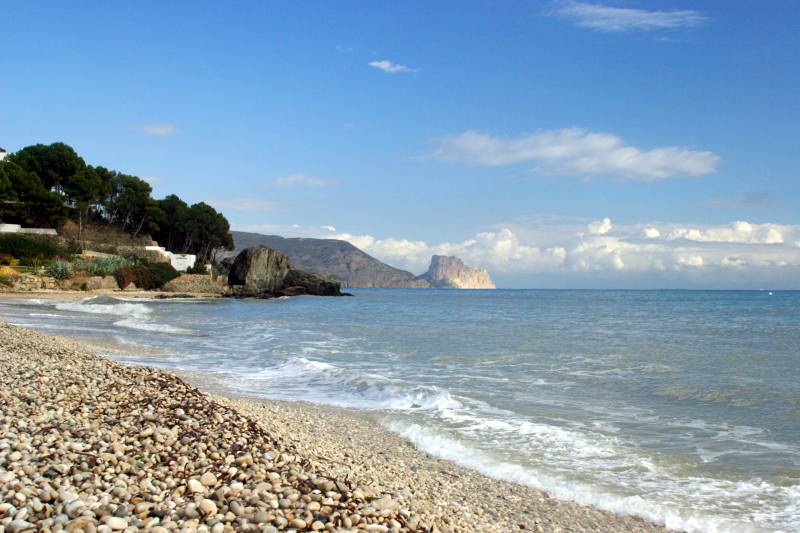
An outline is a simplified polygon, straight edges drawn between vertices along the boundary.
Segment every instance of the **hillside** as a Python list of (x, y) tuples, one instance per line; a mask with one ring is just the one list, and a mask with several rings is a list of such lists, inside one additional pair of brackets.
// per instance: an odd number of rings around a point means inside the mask
[(394, 268), (372, 257), (346, 241), (330, 239), (300, 238), (288, 238), (272, 235), (264, 235), (256, 233), (232, 231), (236, 251), (230, 254), (258, 245), (264, 245), (285, 253), (296, 268), (323, 275), (343, 283), (344, 287), (369, 288), (379, 287), (386, 288), (421, 288), (429, 286), (426, 281), (418, 279), (409, 272)]

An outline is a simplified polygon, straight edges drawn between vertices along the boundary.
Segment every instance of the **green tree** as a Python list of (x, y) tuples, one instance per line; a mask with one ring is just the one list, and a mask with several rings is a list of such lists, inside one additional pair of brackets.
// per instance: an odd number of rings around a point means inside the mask
[(204, 202), (200, 202), (189, 207), (187, 242), (183, 250), (197, 255), (199, 261), (206, 263), (213, 250), (220, 248), (233, 249), (233, 241), (227, 219), (212, 207)]
[(11, 179), (6, 174), (6, 164), (0, 161), (0, 202), (14, 201), (18, 198), (12, 184)]
[(49, 224), (64, 214), (63, 202), (60, 195), (49, 191), (45, 188), (37, 175), (26, 170), (12, 161), (7, 160), (0, 163), (0, 181), (7, 181), (10, 185), (11, 193), (6, 193), (6, 203), (2, 204), (1, 212), (4, 218), (26, 224)]
[(172, 194), (158, 201), (159, 206), (164, 214), (165, 218), (164, 222), (159, 225), (159, 231), (152, 235), (163, 246), (170, 250), (177, 250), (180, 245), (181, 247), (186, 239), (188, 231), (187, 227), (189, 214), (189, 206), (176, 195)]
[(68, 179), (64, 181), (63, 191), (65, 195), (77, 210), (78, 214), (79, 234), (79, 241), (83, 243), (83, 229), (86, 223), (89, 211), (93, 204), (97, 203), (102, 197), (104, 191), (103, 182), (100, 176), (93, 167), (87, 166), (81, 169)]
[(54, 190), (61, 193), (63, 184), (86, 166), (84, 160), (77, 154), (73, 148), (60, 142), (48, 145), (39, 144), (26, 147), (11, 155), (9, 159), (20, 166), (26, 171), (35, 173), (41, 180), (44, 187), (48, 190)]
[(135, 235), (139, 234), (145, 224), (147, 209), (151, 205), (152, 199), (150, 195), (152, 190), (151, 186), (145, 181), (133, 176), (117, 173), (112, 177), (111, 191), (104, 207), (109, 217), (109, 222), (116, 222), (125, 230)]

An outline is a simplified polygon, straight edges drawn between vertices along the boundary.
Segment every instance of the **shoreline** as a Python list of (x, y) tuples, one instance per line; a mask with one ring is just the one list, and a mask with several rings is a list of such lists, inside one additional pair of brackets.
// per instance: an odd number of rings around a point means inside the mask
[[(218, 501), (206, 493), (219, 512), (194, 518), (186, 493), (175, 488), (160, 495), (161, 502), (117, 502), (146, 527), (157, 528), (171, 520), (175, 526), (195, 520), (190, 526), (214, 532), (240, 530), (266, 531), (283, 530), (300, 514), (296, 530), (349, 531), (494, 531), (661, 532), (667, 529), (640, 518), (615, 514), (555, 498), (530, 487), (492, 478), (419, 450), (412, 443), (389, 431), (367, 414), (321, 405), (250, 398), (224, 393), (201, 375), (178, 374), (143, 366), (131, 365), (96, 355), (100, 347), (61, 337), (54, 337), (0, 322), (0, 358), (4, 391), (54, 385), (42, 382), (41, 373), (92, 381), (93, 375), (76, 375), (75, 362), (113, 380), (118, 394), (135, 394), (141, 384), (154, 379), (171, 384), (157, 393), (173, 404), (186, 402), (179, 393), (189, 394), (205, 413), (198, 421), (203, 425), (215, 426), (217, 418), (233, 417), (239, 422), (221, 433), (228, 439), (257, 430), (276, 454), (290, 449), (301, 465), (313, 471), (311, 479), (331, 479), (339, 499), (357, 507), (352, 514), (365, 522), (348, 526), (341, 514), (329, 522), (317, 512), (313, 492), (296, 491), (301, 513), (285, 512), (283, 507), (257, 518), (271, 520), (254, 529), (252, 521), (242, 524), (241, 515), (223, 513), (228, 499), (222, 494)], [(144, 425), (174, 421), (174, 410), (149, 414), (140, 407), (127, 414), (144, 419)], [(161, 517), (135, 512), (144, 503), (160, 505), (166, 497), (176, 510)], [(5, 485), (13, 442), (0, 441), (0, 475)], [(204, 466), (223, 472), (227, 466), (225, 454), (218, 453), (219, 459), (205, 460)], [(48, 410), (47, 398), (28, 394), (27, 403)], [(95, 379), (84, 390), (92, 404), (100, 387)], [(198, 442), (213, 448), (219, 435), (211, 432)], [(20, 401), (5, 392), (0, 394), (3, 402), (13, 406)], [(9, 509), (0, 509), (0, 525), (8, 520)], [(18, 492), (2, 494), (2, 500), (14, 502)], [(133, 444), (131, 453), (136, 452), (136, 445), (151, 446), (152, 438)], [(159, 471), (144, 469), (146, 478), (157, 478)], [(28, 522), (36, 515), (33, 509), (21, 519)], [(97, 432), (115, 431), (100, 424)], [(91, 519), (99, 525), (107, 516)], [(55, 396), (56, 405), (67, 401)], [(262, 504), (271, 501), (264, 492)], [(72, 407), (80, 409), (86, 400)], [(24, 502), (31, 499), (23, 493)]]
[(10, 291), (0, 290), (0, 300), (5, 299), (9, 300), (32, 299), (73, 301), (92, 297), (105, 296), (120, 298), (158, 298), (162, 299), (177, 298), (223, 298), (220, 294), (206, 293), (184, 293), (161, 291), (150, 291), (140, 290), (132, 291), (99, 289), (86, 291), (76, 290), (60, 290), (20, 291)]

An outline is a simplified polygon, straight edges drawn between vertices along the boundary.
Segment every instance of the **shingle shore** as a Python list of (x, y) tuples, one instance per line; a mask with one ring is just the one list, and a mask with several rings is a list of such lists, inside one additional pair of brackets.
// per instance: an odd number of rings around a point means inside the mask
[(341, 411), (314, 406), (208, 396), (173, 374), (151, 368), (127, 365), (93, 355), (91, 349), (75, 342), (0, 323), (0, 533), (30, 531), (106, 532), (111, 531), (339, 531), (362, 532), (432, 531), (577, 531), (665, 531), (638, 518), (623, 517), (551, 498), (536, 490), (493, 479), (427, 455), (370, 421)]

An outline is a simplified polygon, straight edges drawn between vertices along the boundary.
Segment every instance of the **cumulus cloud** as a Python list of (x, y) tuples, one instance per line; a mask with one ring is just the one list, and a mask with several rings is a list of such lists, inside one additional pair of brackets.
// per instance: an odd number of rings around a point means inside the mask
[(301, 173), (282, 177), (275, 179), (272, 183), (276, 186), (282, 188), (306, 187), (311, 188), (320, 188), (332, 186), (335, 183), (326, 179)]
[(425, 241), (396, 238), (381, 239), (371, 235), (337, 234), (331, 237), (348, 241), (370, 254), (394, 266), (418, 273), (425, 271), (433, 254), (456, 255), (469, 264), (486, 268), (494, 275), (530, 274), (534, 275), (555, 274), (566, 280), (589, 275), (591, 280), (607, 277), (624, 281), (632, 276), (644, 276), (653, 280), (670, 279), (671, 286), (683, 286), (691, 280), (707, 283), (736, 279), (739, 285), (750, 286), (788, 273), (788, 279), (800, 280), (800, 226), (767, 223), (761, 224), (739, 221), (721, 225), (698, 225), (654, 224), (615, 225), (608, 216), (587, 225), (555, 226), (549, 241), (522, 239), (521, 234), (538, 235), (542, 232), (506, 227), (479, 233), (463, 241), (433, 244)]
[(320, 227), (326, 231), (335, 232), (336, 232), (336, 228), (334, 226), (328, 225), (324, 225)]
[(611, 220), (607, 216), (601, 220), (590, 223), (587, 227), (589, 233), (597, 235), (602, 235), (608, 233), (613, 227)]
[(465, 241), (452, 243), (429, 244), (425, 241), (393, 238), (381, 239), (368, 235), (336, 234), (334, 238), (345, 240), (370, 254), (395, 266), (419, 273), (426, 271), (432, 255), (456, 255), (469, 264), (504, 272), (528, 272), (556, 268), (564, 262), (566, 251), (560, 247), (544, 248), (523, 244), (510, 228), (502, 228), (498, 231), (482, 232)]
[(418, 72), (419, 69), (410, 67), (405, 65), (393, 63), (392, 61), (386, 60), (382, 60), (378, 61), (372, 61), (367, 64), (372, 67), (380, 70), (386, 73), (394, 74), (395, 73), (411, 73)]
[(661, 233), (659, 229), (654, 227), (646, 227), (643, 232), (645, 237), (646, 238), (651, 239), (655, 239), (661, 236)]
[(793, 226), (768, 223), (762, 224), (754, 224), (744, 221), (735, 221), (726, 226), (698, 227), (674, 227), (667, 235), (667, 240), (683, 239), (701, 242), (718, 242), (760, 244), (783, 244), (787, 235), (791, 235), (795, 231)]
[(141, 132), (149, 135), (160, 136), (166, 136), (172, 134), (175, 130), (175, 125), (168, 123), (158, 123), (154, 124), (149, 124), (137, 126), (134, 128)]
[(696, 27), (705, 23), (708, 18), (693, 10), (674, 10), (670, 11), (627, 8), (616, 7), (590, 3), (573, 1), (555, 3), (551, 14), (572, 20), (577, 26), (603, 32), (618, 33), (640, 31), (670, 30)]
[(243, 197), (239, 198), (230, 198), (213, 200), (209, 202), (215, 209), (247, 212), (260, 212), (273, 210), (276, 206), (274, 202), (262, 199), (250, 197)]
[(443, 160), (490, 166), (508, 165), (529, 162), (536, 163), (539, 174), (552, 175), (567, 175), (610, 176), (639, 181), (653, 181), (676, 177), (698, 176), (714, 172), (719, 161), (719, 156), (709, 151), (701, 151), (675, 146), (660, 147), (647, 150), (628, 145), (620, 138), (610, 133), (594, 132), (579, 128), (566, 128), (554, 130), (543, 130), (517, 137), (499, 137), (471, 130), (442, 138), (434, 152), (434, 157)]

